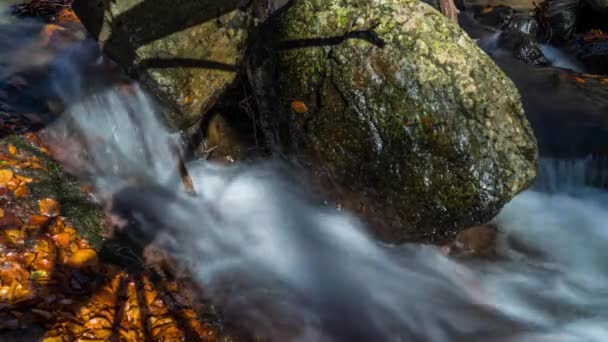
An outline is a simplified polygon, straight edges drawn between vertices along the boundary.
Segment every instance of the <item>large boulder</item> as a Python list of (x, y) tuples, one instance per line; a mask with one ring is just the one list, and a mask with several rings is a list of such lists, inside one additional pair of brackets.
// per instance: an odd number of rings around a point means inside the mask
[(169, 122), (177, 128), (186, 128), (195, 124), (214, 103), (225, 87), (235, 80), (239, 62), (253, 19), (252, 13), (257, 1), (232, 0), (75, 0), (73, 6), (76, 13), (91, 33), (96, 36), (109, 56), (137, 77), (170, 108)]
[(270, 19), (257, 38), (248, 60), (249, 79), (256, 94), (264, 128), (277, 149), (304, 164), (321, 177), (327, 177), (341, 189), (350, 208), (360, 211), (373, 222), (381, 238), (392, 241), (415, 240), (435, 241), (444, 239), (461, 229), (492, 219), (502, 206), (518, 193), (529, 186), (535, 176), (537, 149), (535, 138), (523, 111), (518, 92), (512, 83), (488, 57), (458, 28), (429, 6), (414, 0), (296, 0)]

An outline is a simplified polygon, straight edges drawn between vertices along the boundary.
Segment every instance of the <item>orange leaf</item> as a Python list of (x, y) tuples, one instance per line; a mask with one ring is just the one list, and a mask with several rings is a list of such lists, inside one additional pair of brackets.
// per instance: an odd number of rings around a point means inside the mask
[(4, 217), (4, 211), (1, 207), (0, 210), (0, 218)]
[(33, 179), (28, 177), (23, 176), (16, 174), (15, 173), (15, 177), (22, 182), (29, 183), (33, 182)]
[(17, 151), (16, 147), (12, 144), (10, 144), (8, 148), (9, 148), (9, 153), (12, 155), (16, 154)]
[(63, 232), (52, 236), (53, 241), (61, 248), (64, 249), (68, 249), (70, 245), (71, 240), (71, 236), (67, 233)]
[(306, 104), (302, 101), (296, 100), (291, 103), (291, 107), (294, 112), (301, 114), (308, 112), (309, 110)]
[[(30, 164), (31, 168), (39, 170), (45, 170), (45, 167), (40, 164), (41, 163), (36, 162), (32, 162), (28, 164)], [(45, 152), (47, 155), (48, 153), (45, 148), (41, 148), (41, 150), (44, 149), (43, 152)]]
[(41, 227), (47, 224), (49, 220), (49, 218), (48, 216), (40, 215), (34, 215), (30, 217), (28, 221), (28, 225), (33, 226)]
[(14, 192), (15, 197), (20, 198), (26, 196), (28, 192), (25, 183), (22, 183)]
[(97, 264), (97, 253), (92, 249), (81, 249), (72, 254), (68, 261), (68, 265), (73, 267), (77, 267), (92, 266)]
[(10, 181), (6, 184), (6, 185), (9, 190), (14, 191), (19, 187), (20, 181), (18, 179), (14, 179)]
[(44, 199), (39, 200), (39, 208), (40, 214), (52, 217), (57, 216), (60, 214), (60, 204), (56, 200), (48, 198)]
[(12, 179), (13, 177), (13, 171), (10, 169), (0, 169), (0, 185), (6, 186)]

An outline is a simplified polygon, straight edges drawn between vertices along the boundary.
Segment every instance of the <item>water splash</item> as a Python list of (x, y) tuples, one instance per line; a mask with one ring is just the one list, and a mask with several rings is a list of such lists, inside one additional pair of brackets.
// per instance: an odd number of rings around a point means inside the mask
[(552, 66), (560, 68), (572, 70), (581, 73), (585, 73), (585, 68), (582, 63), (572, 56), (558, 48), (547, 44), (538, 44), (543, 54), (550, 62)]
[(566, 159), (544, 158), (539, 161), (538, 179), (535, 185), (535, 189), (545, 192), (566, 192), (572, 194), (580, 190), (585, 191), (588, 187), (605, 188), (608, 184), (608, 160), (604, 157), (597, 157), (589, 156), (585, 158), (575, 159)]

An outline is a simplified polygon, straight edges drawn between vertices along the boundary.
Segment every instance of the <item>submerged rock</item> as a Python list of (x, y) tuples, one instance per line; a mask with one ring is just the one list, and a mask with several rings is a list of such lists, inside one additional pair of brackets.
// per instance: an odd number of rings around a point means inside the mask
[(538, 24), (530, 15), (524, 14), (516, 14), (513, 18), (506, 26), (500, 37), (500, 47), (509, 51), (517, 58), (528, 64), (539, 65), (547, 65), (550, 63), (544, 55), (536, 38), (538, 33)]
[(252, 20), (253, 5), (245, 6), (249, 2), (241, 0), (187, 0), (165, 1), (123, 0), (112, 1), (100, 0), (75, 0), (73, 6), (76, 12), (89, 31), (99, 40), (108, 55), (136, 76), (172, 110), (169, 116), (170, 123), (177, 128), (186, 128), (195, 124), (214, 103), (226, 86), (234, 81), (240, 57)]
[(410, 0), (393, 1), (373, 0), (298, 0), (269, 20), (249, 58), (249, 77), (256, 95), (267, 135), (279, 150), (296, 158), (322, 177), (328, 178), (350, 197), (346, 204), (372, 220), (381, 238), (393, 241), (412, 240), (441, 240), (461, 229), (490, 220), (507, 201), (530, 185), (535, 175), (537, 148), (534, 136), (524, 114), (518, 93), (513, 84), (487, 56), (457, 27), (428, 5)]
[(608, 77), (596, 75), (582, 74), (560, 68), (550, 67), (539, 67), (527, 65), (505, 55), (495, 55), (496, 61), (504, 71), (515, 83), (522, 95), (522, 99), (527, 116), (535, 132), (538, 142), (541, 156), (555, 158), (583, 158), (590, 155), (599, 156), (608, 156)]

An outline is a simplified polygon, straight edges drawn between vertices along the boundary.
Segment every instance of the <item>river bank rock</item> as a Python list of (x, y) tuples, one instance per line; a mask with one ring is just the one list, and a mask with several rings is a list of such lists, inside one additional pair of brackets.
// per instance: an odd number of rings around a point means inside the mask
[(168, 116), (169, 123), (176, 128), (184, 129), (195, 125), (213, 105), (225, 87), (235, 80), (244, 44), (253, 21), (252, 13), (257, 5), (243, 0), (178, 0), (174, 1), (142, 0), (95, 1), (75, 0), (72, 6), (89, 31), (100, 41), (105, 53), (134, 75), (170, 109)]
[(518, 93), (513, 84), (487, 56), (458, 28), (429, 6), (416, 1), (352, 0), (299, 0), (289, 5), (268, 21), (250, 55), (248, 71), (268, 137), (279, 151), (297, 159), (317, 174), (331, 179), (346, 192), (356, 194), (358, 201), (350, 201), (348, 206), (372, 220), (380, 219), (382, 223), (374, 224), (380, 238), (391, 241), (416, 240), (439, 241), (461, 229), (489, 221), (508, 200), (530, 185), (535, 175), (537, 152), (536, 141), (524, 114)]

